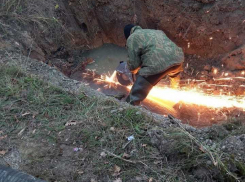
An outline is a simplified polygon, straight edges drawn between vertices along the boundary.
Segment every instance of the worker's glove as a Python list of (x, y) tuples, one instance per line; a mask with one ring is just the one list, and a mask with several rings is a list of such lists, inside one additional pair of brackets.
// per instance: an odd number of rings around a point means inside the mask
[(132, 74), (132, 79), (134, 83), (136, 80), (136, 74)]

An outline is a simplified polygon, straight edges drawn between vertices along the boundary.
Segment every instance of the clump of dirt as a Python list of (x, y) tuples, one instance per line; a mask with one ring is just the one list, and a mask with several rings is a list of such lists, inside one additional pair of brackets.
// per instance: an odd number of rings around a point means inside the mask
[[(171, 163), (175, 161), (179, 163), (179, 166), (183, 166), (187, 167), (190, 174), (187, 178), (187, 180), (194, 181), (223, 181), (244, 180), (244, 169), (241, 165), (236, 163), (235, 160), (241, 160), (240, 156), (244, 156), (244, 136), (241, 130), (241, 133), (236, 133), (236, 136), (226, 137), (231, 133), (241, 126), (240, 124), (229, 123), (230, 127), (226, 126), (214, 126), (211, 128), (205, 128), (198, 130), (191, 128), (185, 128), (180, 125), (178, 120), (172, 118), (172, 123), (171, 130), (165, 128), (164, 123), (162, 127), (153, 129), (149, 131), (149, 135), (151, 136), (151, 140), (158, 149), (160, 151), (161, 155), (166, 157), (166, 161), (171, 167)], [(189, 137), (194, 139), (191, 145), (191, 152), (188, 148), (188, 139)], [(202, 154), (208, 154), (208, 160), (203, 162)], [(217, 151), (227, 153), (221, 157), (216, 153)], [(229, 176), (231, 174), (229, 170), (239, 172), (235, 175)], [(225, 155), (231, 152), (235, 158)], [(218, 168), (213, 168), (213, 166), (219, 166), (220, 171), (216, 169)], [(222, 140), (222, 142), (218, 144), (217, 141)], [(190, 168), (188, 167), (194, 164), (194, 166)], [(198, 147), (198, 150), (195, 149), (195, 146)], [(181, 133), (184, 129), (185, 133)], [(186, 155), (186, 158), (181, 158)], [(229, 168), (225, 165), (228, 164)], [(227, 128), (233, 128), (230, 130)], [(197, 154), (201, 150), (201, 153)], [(196, 155), (200, 156), (196, 158)], [(195, 156), (193, 159), (193, 154)], [(221, 148), (217, 150), (217, 148)], [(230, 151), (235, 150), (232, 152)]]
[(239, 70), (237, 71), (241, 71), (245, 70), (244, 64), (245, 56), (245, 46), (242, 46), (230, 53), (222, 59), (222, 63), (226, 66), (227, 69), (234, 71)]

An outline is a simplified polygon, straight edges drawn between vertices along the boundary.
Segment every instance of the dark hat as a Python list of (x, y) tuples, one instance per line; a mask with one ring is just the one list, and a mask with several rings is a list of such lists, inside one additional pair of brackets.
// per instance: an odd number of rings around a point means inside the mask
[(134, 26), (135, 28), (135, 25), (131, 24), (129, 24), (125, 26), (124, 31), (125, 38), (128, 39), (129, 35), (130, 37), (131, 30)]

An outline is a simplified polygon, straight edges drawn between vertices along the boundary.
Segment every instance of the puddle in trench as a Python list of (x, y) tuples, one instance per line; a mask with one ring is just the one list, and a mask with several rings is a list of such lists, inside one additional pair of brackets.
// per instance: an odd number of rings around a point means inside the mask
[(115, 70), (119, 64), (120, 61), (127, 61), (127, 50), (123, 47), (118, 46), (113, 44), (104, 44), (104, 45), (98, 48), (85, 52), (81, 57), (92, 58), (95, 62), (87, 66), (87, 69), (96, 70), (97, 73), (100, 74), (107, 74), (112, 75)]

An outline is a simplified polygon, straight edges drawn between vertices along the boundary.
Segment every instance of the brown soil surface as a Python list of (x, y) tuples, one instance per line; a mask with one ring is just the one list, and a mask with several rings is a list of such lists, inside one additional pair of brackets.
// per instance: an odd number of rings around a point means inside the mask
[[(209, 62), (221, 66), (221, 58), (226, 58), (228, 54), (237, 49), (244, 44), (245, 36), (244, 30), (245, 26), (245, 2), (236, 0), (214, 1), (180, 0), (168, 1), (169, 0), (154, 1), (150, 0), (140, 1), (122, 1), (118, 0), (112, 1), (103, 0), (87, 1), (62, 1), (56, 2), (55, 0), (49, 1), (43, 2), (34, 5), (39, 7), (39, 11), (28, 11), (25, 13), (20, 12), (17, 17), (9, 11), (1, 20), (2, 41), (11, 38), (15, 47), (19, 48), (25, 54), (33, 58), (46, 61), (62, 46), (66, 48), (66, 56), (74, 57), (79, 51), (100, 46), (105, 43), (112, 43), (124, 46), (125, 42), (123, 31), (123, 27), (129, 23), (133, 23), (133, 17), (137, 14), (137, 19), (136, 23), (144, 28), (162, 29), (175, 43), (182, 47), (186, 54), (197, 55), (197, 59), (204, 58), (205, 62)], [(35, 19), (26, 19), (27, 16), (37, 17), (44, 16), (46, 22), (40, 22)], [(241, 69), (241, 61), (235, 61), (231, 67)], [(26, 20), (25, 26), (15, 23), (15, 19)], [(239, 59), (241, 54), (234, 53), (230, 61)], [(32, 2), (29, 3), (23, 2), (27, 7), (23, 5), (27, 10), (29, 6), (33, 6)], [(231, 64), (226, 64), (228, 70)], [(14, 21), (8, 21), (12, 18)]]

